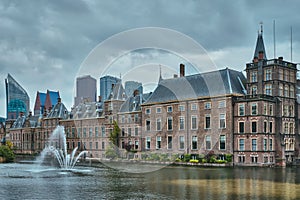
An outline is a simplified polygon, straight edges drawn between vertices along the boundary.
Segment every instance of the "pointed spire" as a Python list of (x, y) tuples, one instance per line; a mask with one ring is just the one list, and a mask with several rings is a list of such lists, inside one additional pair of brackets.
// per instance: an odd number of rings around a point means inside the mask
[(263, 24), (261, 21), (260, 26), (260, 31), (258, 32), (257, 43), (256, 41), (256, 46), (254, 54), (254, 57), (252, 58), (258, 58), (259, 60), (263, 59), (265, 60), (267, 59), (266, 54), (263, 38), (262, 33), (263, 35)]
[(163, 80), (162, 75), (161, 69), (161, 65), (159, 63), (159, 71), (160, 69), (159, 76), (159, 82), (161, 82)]

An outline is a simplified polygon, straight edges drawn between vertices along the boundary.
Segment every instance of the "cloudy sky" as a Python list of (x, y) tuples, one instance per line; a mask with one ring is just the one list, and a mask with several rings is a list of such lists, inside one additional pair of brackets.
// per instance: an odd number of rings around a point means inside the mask
[[(163, 34), (151, 34), (135, 32), (129, 37), (122, 38), (109, 43), (116, 48), (109, 48), (118, 52), (118, 46), (125, 44), (138, 43), (142, 38), (158, 42), (169, 42), (163, 47), (170, 47), (171, 42), (174, 46), (169, 51), (173, 51), (192, 40), (200, 45), (218, 69), (229, 67), (240, 71), (244, 69), (246, 63), (252, 60), (259, 22), (263, 21), (263, 31), (268, 59), (274, 57), (273, 44), (273, 21), (276, 20), (276, 56), (282, 56), (290, 62), (290, 30), (292, 25), (293, 33), (293, 62), (300, 62), (299, 50), (300, 30), (300, 2), (295, 0), (288, 1), (236, 0), (219, 1), (215, 0), (205, 1), (175, 1), (171, 0), (161, 1), (136, 0), (102, 1), (43, 0), (13, 1), (0, 0), (0, 112), (0, 116), (6, 116), (5, 89), (4, 79), (9, 72), (24, 88), (30, 95), (32, 109), (35, 99), (36, 91), (59, 90), (63, 101), (69, 109), (72, 105), (74, 96), (74, 82), (77, 75), (89, 73), (98, 80), (100, 75), (107, 73), (118, 76), (120, 74), (126, 77), (126, 73), (137, 66), (143, 66), (143, 69), (135, 70), (139, 72), (140, 81), (147, 78), (149, 71), (157, 77), (158, 64), (162, 64), (162, 74), (167, 78), (176, 72), (176, 67), (168, 71), (170, 67), (186, 61), (181, 55), (190, 54), (189, 61), (193, 58), (202, 56), (194, 53), (192, 48), (184, 47), (184, 53), (176, 56), (172, 53), (159, 50), (152, 51), (142, 50), (124, 54), (123, 50), (116, 55), (104, 53), (105, 41), (115, 38), (125, 31), (147, 27), (155, 27), (168, 30), (171, 35), (176, 32), (185, 36), (187, 40), (176, 39), (177, 36), (169, 37)], [(102, 48), (95, 57), (91, 56), (97, 47)], [(107, 59), (104, 55), (117, 57), (111, 58), (104, 64), (103, 60)], [(92, 66), (93, 70), (84, 70)], [(114, 70), (105, 70), (109, 66), (114, 66), (109, 68)], [(134, 79), (134, 75), (126, 78)], [(193, 70), (188, 69), (192, 74)], [(122, 71), (122, 67), (127, 69)], [(209, 67), (208, 63), (204, 62)]]

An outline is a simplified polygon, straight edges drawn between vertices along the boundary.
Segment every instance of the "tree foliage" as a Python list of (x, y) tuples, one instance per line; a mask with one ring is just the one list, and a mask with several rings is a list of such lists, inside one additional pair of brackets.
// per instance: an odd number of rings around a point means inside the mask
[(119, 147), (119, 137), (121, 129), (119, 127), (117, 122), (115, 121), (113, 121), (114, 126), (112, 132), (110, 134), (109, 139), (111, 143), (117, 147)]
[(15, 156), (12, 150), (9, 146), (5, 145), (1, 145), (0, 148), (0, 156), (4, 158), (6, 162), (13, 162), (15, 157)]

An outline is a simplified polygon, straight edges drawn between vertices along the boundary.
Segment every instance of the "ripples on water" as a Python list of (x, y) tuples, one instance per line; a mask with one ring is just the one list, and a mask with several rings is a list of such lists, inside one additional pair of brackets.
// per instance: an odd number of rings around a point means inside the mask
[(290, 168), (285, 169), (265, 168), (195, 168), (169, 167), (150, 173), (134, 173), (136, 174), (122, 172), (102, 166), (96, 168), (92, 167), (78, 167), (74, 170), (62, 170), (44, 167), (40, 168), (32, 164), (0, 164), (0, 199), (229, 199), (227, 200), (235, 199), (300, 199), (300, 169)]

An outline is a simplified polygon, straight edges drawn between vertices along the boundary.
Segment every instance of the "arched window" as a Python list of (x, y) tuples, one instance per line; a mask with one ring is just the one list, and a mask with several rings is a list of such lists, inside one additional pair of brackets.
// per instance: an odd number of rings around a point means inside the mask
[(294, 98), (294, 87), (292, 86), (290, 86), (290, 97), (293, 98)]
[(279, 86), (279, 96), (283, 96), (283, 85), (281, 83)]
[(289, 88), (287, 84), (284, 89), (284, 96), (287, 97), (289, 96)]

